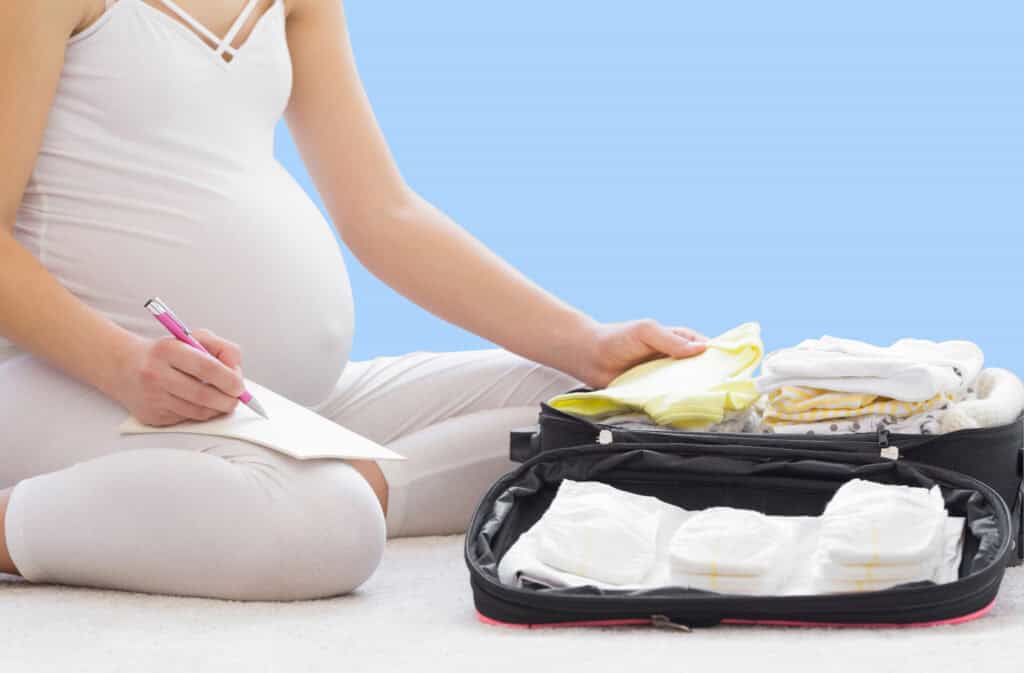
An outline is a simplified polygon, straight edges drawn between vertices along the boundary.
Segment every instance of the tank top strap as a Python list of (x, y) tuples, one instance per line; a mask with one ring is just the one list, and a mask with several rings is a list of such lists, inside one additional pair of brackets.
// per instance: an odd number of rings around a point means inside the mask
[(249, 0), (230, 28), (228, 32), (218, 46), (216, 54), (221, 57), (228, 49), (232, 49), (231, 44), (234, 40), (258, 4), (258, 0)]
[(170, 10), (184, 22), (198, 33), (214, 44), (219, 45), (221, 40), (201, 23), (172, 0), (160, 0), (161, 3)]
[(223, 38), (217, 36), (173, 0), (160, 0), (160, 2), (189, 26), (212, 43), (216, 48), (217, 55), (220, 56), (226, 53), (232, 57), (237, 53), (230, 43), (236, 36), (257, 5), (260, 0), (249, 0), (230, 28), (227, 35)]

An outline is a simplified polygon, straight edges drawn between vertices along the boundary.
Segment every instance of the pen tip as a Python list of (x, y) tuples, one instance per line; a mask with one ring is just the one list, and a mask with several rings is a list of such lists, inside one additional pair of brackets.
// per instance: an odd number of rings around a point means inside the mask
[(256, 413), (265, 419), (269, 420), (269, 417), (260, 403), (253, 397), (246, 405)]

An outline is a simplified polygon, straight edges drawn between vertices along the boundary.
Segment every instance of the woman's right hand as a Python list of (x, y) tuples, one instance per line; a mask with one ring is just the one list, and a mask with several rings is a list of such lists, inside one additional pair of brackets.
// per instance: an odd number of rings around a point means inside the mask
[(191, 333), (209, 352), (210, 356), (169, 336), (154, 340), (139, 338), (129, 345), (127, 355), (116, 378), (117, 383), (109, 393), (131, 412), (134, 417), (146, 425), (167, 426), (188, 420), (205, 421), (234, 410), (245, 387), (240, 367), (241, 355), (238, 346), (217, 336), (208, 330), (198, 329)]

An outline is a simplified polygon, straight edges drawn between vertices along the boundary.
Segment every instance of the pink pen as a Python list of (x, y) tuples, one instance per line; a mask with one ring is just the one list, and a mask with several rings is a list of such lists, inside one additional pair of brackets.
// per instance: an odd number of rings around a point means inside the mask
[[(192, 347), (205, 353), (210, 354), (197, 340), (192, 337), (189, 329), (160, 299), (153, 297), (146, 302), (145, 306), (162, 325), (178, 340)], [(245, 389), (238, 399), (263, 418), (268, 418), (263, 406)]]

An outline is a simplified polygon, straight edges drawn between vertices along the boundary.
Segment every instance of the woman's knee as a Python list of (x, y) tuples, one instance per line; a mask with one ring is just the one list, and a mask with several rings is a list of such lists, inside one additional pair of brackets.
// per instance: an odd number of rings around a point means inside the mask
[(370, 578), (382, 559), (386, 539), (384, 518), (380, 502), (368, 483), (353, 467), (341, 461), (327, 459), (304, 462), (294, 468), (289, 489), (295, 498), (291, 519), (283, 523), (287, 530), (276, 532), (288, 541), (282, 576), (281, 599), (289, 600), (335, 596), (351, 592)]

